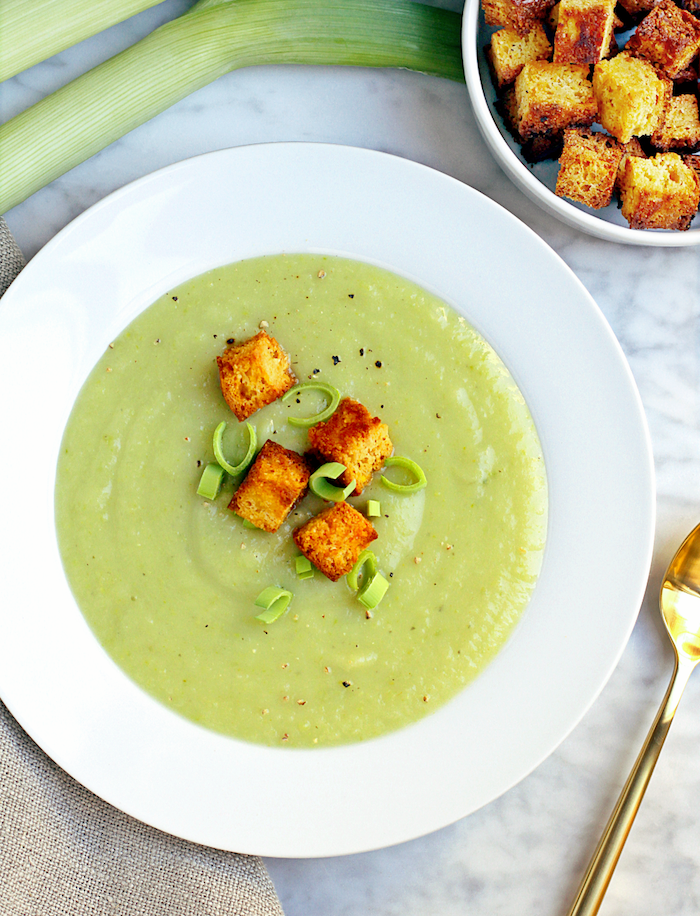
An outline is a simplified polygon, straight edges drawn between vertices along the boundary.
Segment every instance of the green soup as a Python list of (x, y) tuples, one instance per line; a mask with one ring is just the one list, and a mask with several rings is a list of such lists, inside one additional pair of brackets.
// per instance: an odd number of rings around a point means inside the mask
[[(364, 740), (413, 722), (442, 705), (473, 679), (501, 648), (527, 604), (540, 567), (546, 531), (546, 479), (540, 446), (531, 417), (517, 386), (489, 345), (446, 304), (398, 276), (365, 264), (327, 256), (297, 255), (260, 258), (226, 266), (191, 280), (154, 302), (112, 343), (81, 390), (66, 429), (59, 462), (56, 495), (57, 528), (63, 563), (77, 602), (101, 644), (130, 677), (169, 708), (215, 731), (268, 745), (321, 746)], [(369, 499), (380, 500), (381, 516), (372, 520), (379, 535), (372, 547), (391, 588), (369, 619), (344, 578), (334, 584), (319, 573), (302, 581), (295, 576), (292, 531), (326, 505), (307, 494), (276, 534), (248, 529), (227, 507), (235, 485), (231, 477), (213, 503), (195, 495), (202, 468), (213, 459), (212, 432), (221, 420), (228, 421), (225, 449), (237, 461), (245, 445), (245, 424), (239, 424), (221, 397), (215, 360), (229, 340), (251, 337), (263, 323), (289, 354), (298, 379), (325, 379), (387, 422), (396, 453), (416, 460), (427, 474), (428, 488), (407, 496), (382, 486), (378, 476), (351, 504), (364, 514)], [(287, 423), (287, 416), (311, 415), (324, 404), (321, 394), (268, 405), (251, 417), (260, 445), (269, 438), (303, 453), (308, 433)], [(255, 596), (269, 584), (287, 588), (295, 595), (286, 614), (271, 625), (256, 620)]]

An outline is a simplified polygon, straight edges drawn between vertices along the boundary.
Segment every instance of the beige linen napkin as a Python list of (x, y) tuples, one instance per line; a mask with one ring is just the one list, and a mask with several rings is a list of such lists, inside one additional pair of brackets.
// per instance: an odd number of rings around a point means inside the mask
[[(193, 844), (162, 833), (122, 813), (90, 793), (50, 760), (20, 727), (0, 701), (0, 916), (215, 916), (284, 916), (267, 871), (259, 858), (224, 852)], [(26, 263), (4, 220), (0, 216), (0, 297)]]

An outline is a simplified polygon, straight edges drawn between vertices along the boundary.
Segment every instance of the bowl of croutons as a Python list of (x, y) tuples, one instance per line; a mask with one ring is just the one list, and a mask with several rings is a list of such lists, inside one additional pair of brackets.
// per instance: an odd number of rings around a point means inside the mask
[(672, 247), (700, 244), (700, 218), (695, 219), (700, 203), (700, 123), (698, 108), (698, 55), (700, 51), (700, 0), (555, 0), (467, 0), (463, 25), (463, 50), (467, 85), (479, 129), (499, 164), (524, 193), (564, 222), (590, 234), (621, 243)]

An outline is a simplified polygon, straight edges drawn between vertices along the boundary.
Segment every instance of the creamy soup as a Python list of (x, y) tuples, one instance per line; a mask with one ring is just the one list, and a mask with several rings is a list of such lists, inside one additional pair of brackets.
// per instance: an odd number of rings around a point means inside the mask
[[(296, 255), (258, 258), (213, 270), (168, 292), (133, 321), (110, 346), (82, 388), (66, 428), (58, 467), (56, 513), (61, 556), (77, 602), (100, 643), (131, 678), (170, 709), (217, 732), (264, 744), (312, 747), (364, 740), (414, 722), (449, 700), (484, 668), (503, 645), (528, 603), (541, 563), (546, 530), (546, 478), (538, 437), (520, 391), (491, 347), (448, 305), (406, 280), (376, 267), (330, 256)], [(241, 342), (263, 327), (286, 349), (298, 380), (325, 380), (387, 422), (396, 453), (418, 462), (427, 475), (427, 488), (407, 496), (382, 486), (379, 476), (350, 504), (365, 514), (369, 499), (381, 502), (373, 550), (390, 588), (370, 618), (344, 578), (334, 584), (319, 572), (304, 581), (295, 575), (292, 531), (327, 505), (313, 495), (305, 496), (276, 534), (248, 528), (227, 508), (235, 483), (230, 477), (214, 502), (195, 495), (203, 467), (213, 459), (212, 432), (222, 419), (228, 422), (224, 449), (236, 461), (246, 448), (245, 430), (222, 399), (215, 360), (232, 337)], [(291, 426), (286, 417), (312, 415), (326, 403), (319, 393), (269, 405), (250, 417), (260, 445), (269, 438), (303, 453), (308, 431)], [(286, 614), (269, 625), (256, 619), (255, 597), (269, 584), (289, 589), (294, 596)]]

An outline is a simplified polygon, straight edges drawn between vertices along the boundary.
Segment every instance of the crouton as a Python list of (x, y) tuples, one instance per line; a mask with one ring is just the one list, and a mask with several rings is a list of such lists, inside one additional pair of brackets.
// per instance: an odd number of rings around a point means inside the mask
[(660, 151), (678, 150), (693, 151), (700, 147), (700, 122), (698, 110), (698, 102), (695, 95), (686, 94), (672, 97), (663, 122), (651, 136), (651, 143)]
[(564, 143), (555, 193), (559, 196), (566, 197), (596, 209), (610, 205), (619, 163), (623, 153), (623, 147), (613, 138), (605, 134), (581, 129), (570, 129), (564, 132)]
[(388, 426), (377, 417), (373, 417), (364, 405), (350, 398), (344, 398), (335, 412), (327, 421), (318, 424), (309, 430), (309, 440), (312, 450), (325, 459), (343, 464), (346, 468), (340, 479), (343, 485), (347, 486), (355, 479), (356, 485), (353, 495), (360, 495), (363, 489), (369, 482), (373, 473), (381, 468), (385, 459), (390, 456), (393, 448), (389, 435)]
[(266, 331), (261, 331), (253, 337), (226, 349), (221, 357), (217, 357), (222, 393), (226, 402), (239, 420), (243, 421), (259, 409), (273, 402), (293, 386), (296, 380), (291, 370), (289, 358), (274, 338), (267, 335)]
[(679, 94), (695, 92), (698, 81), (697, 58), (694, 61), (674, 76), (673, 79), (674, 92)]
[(620, 0), (620, 6), (623, 12), (626, 13), (629, 20), (625, 25), (631, 25), (638, 21), (640, 17), (645, 15), (654, 8), (658, 0)]
[[(560, 2), (557, 2), (552, 8), (547, 15), (546, 22), (552, 32), (556, 32), (558, 24)], [(615, 10), (612, 19), (612, 26), (613, 30), (622, 29), (625, 27), (623, 22), (617, 14), (617, 10)], [(616, 45), (614, 34), (611, 38), (611, 48)], [(696, 1), (700, 4), (700, 0)]]
[(627, 159), (621, 186), (622, 213), (632, 229), (669, 229), (684, 230), (688, 228), (700, 202), (700, 182), (695, 171), (675, 152), (657, 153), (653, 158), (645, 159), (632, 156)]
[(659, 77), (654, 67), (647, 61), (632, 56), (624, 51), (609, 60), (604, 60), (595, 65), (593, 76), (593, 90), (598, 106), (600, 124), (621, 143), (627, 143), (631, 138), (650, 135), (663, 120), (672, 92), (672, 84), (670, 80)]
[(551, 58), (552, 48), (543, 28), (538, 22), (526, 35), (520, 35), (512, 29), (506, 28), (500, 30), (493, 34), (489, 48), (488, 54), (498, 88), (500, 88), (514, 81), (524, 64), (530, 61)]
[(589, 68), (585, 66), (541, 61), (534, 61), (524, 65), (515, 82), (515, 99), (517, 126), (520, 135), (525, 141), (534, 134), (541, 134), (576, 126), (590, 126), (597, 118), (597, 108), (591, 84), (587, 77)]
[(269, 532), (277, 531), (306, 490), (310, 474), (309, 464), (305, 457), (285, 448), (271, 440), (267, 440), (263, 446), (245, 479), (233, 496), (229, 508), (262, 530)]
[(651, 62), (661, 73), (670, 78), (675, 77), (687, 68), (700, 49), (700, 23), (688, 12), (679, 8), (672, 0), (663, 0), (644, 18), (626, 44), (626, 50)]
[(370, 522), (359, 512), (345, 502), (339, 502), (332, 507), (323, 511), (293, 532), (294, 541), (301, 552), (330, 580), (335, 581), (352, 570), (360, 554), (378, 535)]
[(551, 9), (548, 14), (546, 20), (547, 24), (552, 32), (556, 32), (557, 24), (558, 26), (559, 12), (560, 2), (557, 2)]
[(694, 171), (700, 183), (700, 161), (697, 156), (693, 155), (688, 155), (682, 157), (685, 164), (689, 167)]
[(557, 159), (560, 155), (563, 143), (563, 131), (559, 130), (540, 134), (533, 134), (525, 141), (520, 135), (517, 128), (517, 107), (515, 99), (515, 90), (512, 85), (506, 87), (495, 104), (496, 109), (503, 119), (506, 128), (520, 145), (522, 154), (526, 161), (533, 163), (548, 159)]
[(539, 22), (544, 19), (555, 0), (482, 0), (482, 6), (487, 25), (507, 27), (524, 36), (528, 32)]
[(558, 159), (562, 152), (563, 144), (564, 131), (554, 131), (541, 134), (534, 134), (530, 137), (522, 142), (521, 151), (525, 160), (530, 163), (535, 163), (551, 159)]
[(641, 158), (648, 158), (648, 157), (640, 142), (637, 138), (633, 137), (632, 139), (622, 146), (623, 153), (618, 166), (614, 189), (616, 193), (620, 193), (623, 184), (625, 163), (629, 157), (634, 156)]
[(558, 63), (593, 64), (608, 55), (613, 34), (615, 0), (560, 0), (555, 38), (553, 60)]

